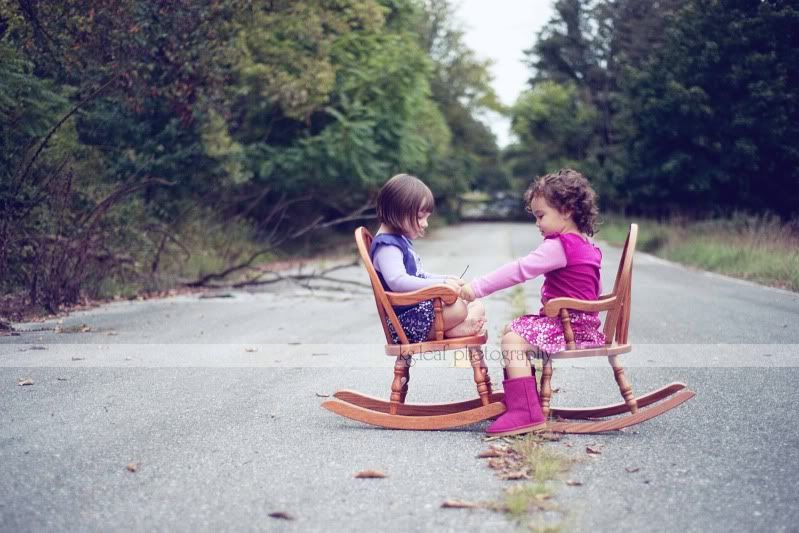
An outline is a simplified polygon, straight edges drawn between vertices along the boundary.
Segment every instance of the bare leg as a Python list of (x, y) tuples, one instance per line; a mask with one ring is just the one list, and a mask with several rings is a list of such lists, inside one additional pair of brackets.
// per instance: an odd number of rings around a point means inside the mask
[(537, 352), (538, 348), (532, 345), (515, 332), (510, 331), (506, 327), (506, 331), (501, 340), (501, 346), (503, 357), (503, 364), (505, 368), (508, 379), (523, 377), (529, 377), (531, 374), (531, 370), (529, 357)]
[[(445, 325), (445, 337), (457, 337), (475, 335), (482, 331), (485, 324), (485, 309), (482, 303), (474, 300), (467, 305), (467, 316), (459, 323), (450, 328)], [(459, 299), (456, 303), (464, 301)]]

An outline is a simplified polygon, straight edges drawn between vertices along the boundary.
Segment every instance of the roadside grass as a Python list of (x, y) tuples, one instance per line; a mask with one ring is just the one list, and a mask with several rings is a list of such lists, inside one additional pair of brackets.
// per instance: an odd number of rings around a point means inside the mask
[(601, 226), (597, 238), (619, 246), (623, 245), (630, 223), (636, 221), (639, 225), (638, 249), (675, 262), (771, 286), (799, 292), (799, 220), (786, 224), (773, 217), (753, 217), (735, 215), (728, 219), (701, 221), (687, 221), (676, 219), (665, 222), (629, 219), (616, 216), (607, 217)]
[[(157, 256), (153, 250), (148, 250), (138, 258), (137, 272), (126, 272), (107, 278), (95, 293), (97, 298), (133, 298), (140, 294), (172, 290), (199, 279), (207, 274), (221, 272), (228, 268), (245, 262), (257, 252), (266, 247), (259, 241), (251, 224), (241, 221), (220, 222), (215, 220), (212, 213), (198, 213), (175, 229), (174, 238), (168, 241), (157, 258), (157, 268), (152, 272), (152, 266)], [(306, 239), (298, 239), (279, 248), (259, 254), (250, 268), (241, 269), (222, 279), (213, 280), (214, 285), (256, 278), (265, 265), (279, 265), (325, 254), (334, 254), (354, 247), (351, 235), (329, 231), (316, 234)]]
[[(219, 222), (211, 212), (198, 212), (173, 229), (169, 238), (164, 241), (162, 246), (156, 242), (145, 250), (135, 251), (136, 263), (134, 270), (121, 271), (107, 278), (93, 291), (94, 298), (132, 298), (142, 293), (152, 293), (172, 289), (197, 279), (206, 274), (221, 271), (230, 266), (242, 262), (257, 250), (259, 246), (253, 231), (250, 226), (242, 222)], [(275, 254), (267, 253), (258, 258), (258, 263), (264, 263), (275, 258)]]

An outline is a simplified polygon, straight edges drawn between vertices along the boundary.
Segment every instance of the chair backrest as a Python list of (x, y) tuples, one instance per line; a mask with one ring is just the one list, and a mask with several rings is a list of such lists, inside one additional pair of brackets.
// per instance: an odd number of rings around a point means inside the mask
[(389, 302), (384, 289), (375, 269), (369, 253), (373, 237), (366, 227), (361, 226), (355, 230), (355, 238), (359, 253), (369, 276), (381, 324), (386, 338), (387, 344), (394, 344), (394, 343), (387, 325), (386, 320), (390, 320), (399, 338), (401, 344), (409, 344), (408, 340), (393, 308)]
[(610, 296), (617, 296), (617, 306), (607, 312), (604, 327), (604, 332), (607, 344), (612, 344), (615, 338), (616, 344), (627, 344), (630, 315), (633, 255), (635, 251), (638, 229), (638, 224), (631, 224), (622, 253), (613, 290)]

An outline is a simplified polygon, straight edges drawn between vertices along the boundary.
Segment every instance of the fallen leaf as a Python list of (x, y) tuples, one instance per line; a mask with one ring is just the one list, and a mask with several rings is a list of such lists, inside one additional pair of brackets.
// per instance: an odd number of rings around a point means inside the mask
[(480, 507), (480, 504), (454, 499), (444, 501), (441, 505), (441, 508), (476, 508)]
[(582, 486), (583, 484), (583, 482), (575, 480), (568, 480), (565, 482), (567, 486)]
[(527, 479), (528, 477), (527, 473), (523, 471), (515, 471), (511, 472), (503, 473), (502, 478), (509, 480)]
[(561, 392), (561, 388), (559, 387), (558, 387), (554, 389), (553, 388), (551, 392), (554, 394), (557, 393)]
[(57, 380), (60, 381), (67, 381), (68, 379), (69, 378), (61, 377), (57, 377)]
[(273, 512), (268, 515), (269, 516), (273, 518), (287, 520), (294, 520), (295, 518), (291, 515), (287, 513), (282, 511), (277, 511), (279, 512)]
[(495, 448), (490, 448), (487, 450), (485, 450), (479, 453), (477, 457), (480, 458), (496, 458), (501, 456), (501, 454), (499, 450)]
[(135, 472), (138, 470), (139, 464), (137, 463), (132, 463), (134, 462), (127, 464), (127, 466), (126, 467), (129, 472)]
[(34, 381), (30, 378), (22, 378), (18, 379), (17, 384), (19, 386), (26, 386), (33, 385)]
[(384, 478), (388, 476), (382, 472), (373, 470), (364, 470), (356, 473), (355, 478), (366, 479), (371, 479)]
[(47, 350), (46, 346), (34, 345), (30, 347), (30, 350)]
[(72, 357), (71, 360), (74, 361), (78, 361), (85, 360), (85, 358), (83, 357)]
[(252, 352), (256, 352), (258, 351), (257, 348), (250, 347), (246, 347), (248, 348), (245, 348), (245, 352), (252, 353)]
[(330, 396), (331, 395), (327, 394), (316, 393), (314, 394), (318, 397), (326, 398)]
[(626, 467), (625, 470), (629, 473), (634, 473), (639, 471), (641, 469), (638, 467)]
[(589, 454), (594, 455), (598, 455), (602, 453), (599, 449), (593, 448), (589, 446), (586, 447), (586, 452)]

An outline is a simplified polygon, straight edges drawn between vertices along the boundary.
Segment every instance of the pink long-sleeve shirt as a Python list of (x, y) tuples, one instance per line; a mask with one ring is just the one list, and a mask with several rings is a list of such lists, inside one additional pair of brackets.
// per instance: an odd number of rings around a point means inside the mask
[(566, 266), (567, 262), (565, 251), (559, 239), (547, 239), (526, 256), (506, 264), (490, 273), (472, 281), (471, 286), (476, 297), (483, 297), (531, 279), (546, 273)]
[(541, 291), (542, 304), (552, 298), (563, 296), (587, 300), (594, 300), (598, 297), (600, 286), (600, 268), (602, 255), (599, 249), (579, 235), (568, 233), (548, 236), (537, 248), (524, 257), (507, 264), (473, 281), (471, 286), (476, 297), (482, 297), (523, 282), (541, 275), (545, 275), (545, 281)]

